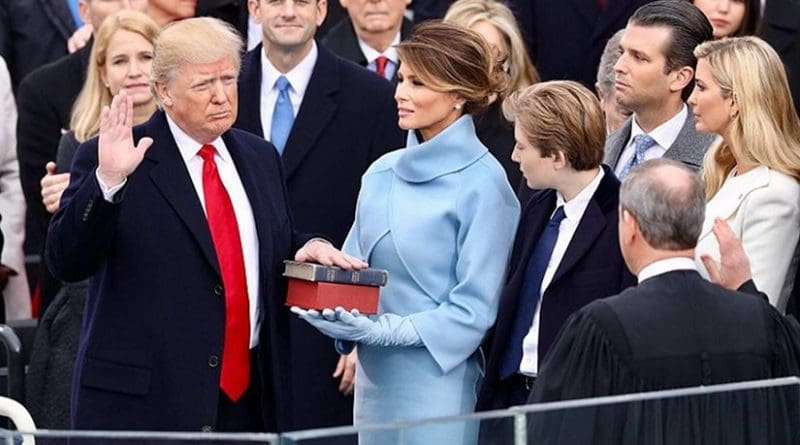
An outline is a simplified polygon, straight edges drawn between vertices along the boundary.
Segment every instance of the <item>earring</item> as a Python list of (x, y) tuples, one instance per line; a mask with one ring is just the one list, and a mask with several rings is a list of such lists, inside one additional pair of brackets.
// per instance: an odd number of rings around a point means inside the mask
[(461, 110), (461, 109), (463, 105), (463, 104), (458, 103), (456, 104), (455, 104), (454, 108), (457, 110)]

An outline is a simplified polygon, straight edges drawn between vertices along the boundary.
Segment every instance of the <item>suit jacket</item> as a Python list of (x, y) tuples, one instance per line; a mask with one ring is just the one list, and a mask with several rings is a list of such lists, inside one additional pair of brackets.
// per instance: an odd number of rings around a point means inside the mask
[[(619, 182), (609, 168), (604, 166), (605, 174), (592, 198), (551, 282), (542, 297), (539, 340), (539, 356), (540, 364), (547, 358), (546, 354), (555, 335), (569, 316), (594, 300), (616, 294), (627, 287), (635, 284), (635, 278), (629, 271), (622, 258), (618, 243), (618, 224)], [(536, 193), (524, 208), (513, 249), (507, 282), (502, 292), (497, 320), (493, 331), (484, 342), (487, 352), (486, 374), (478, 396), (476, 410), (503, 409), (494, 398), (495, 389), (500, 382), (500, 366), (511, 336), (530, 255), (556, 205), (556, 192), (550, 188)]]
[[(349, 16), (342, 20), (328, 32), (322, 42), (327, 48), (337, 55), (358, 64), (363, 67), (367, 67), (368, 63), (359, 45), (358, 39), (352, 21)], [(411, 21), (406, 18), (403, 18), (400, 32), (402, 41), (410, 35), (413, 25)], [(392, 82), (395, 86), (397, 82), (397, 69), (392, 79)]]
[(13, 85), (15, 90), (26, 75), (41, 65), (54, 61), (67, 54), (67, 41), (77, 28), (65, 0), (0, 0), (0, 56), (4, 57), (9, 65)]
[(617, 31), (625, 27), (628, 19), (634, 11), (652, 0), (609, 0), (606, 7), (600, 10), (597, 0), (567, 0), (555, 2), (551, 0), (509, 0), (509, 5), (515, 13), (529, 46), (531, 55), (543, 81), (561, 79), (579, 81), (592, 91), (596, 78), (597, 69), (602, 52), (607, 41)]
[(783, 61), (786, 69), (789, 83), (796, 108), (800, 105), (800, 0), (767, 0), (761, 25), (760, 37), (772, 45)]
[(708, 273), (700, 260), (700, 255), (709, 254), (719, 262), (719, 246), (712, 229), (715, 218), (720, 218), (726, 221), (740, 240), (750, 260), (753, 280), (758, 288), (768, 295), (770, 302), (780, 311), (784, 312), (791, 288), (784, 288), (785, 282), (793, 282), (796, 265), (795, 247), (800, 237), (800, 184), (793, 178), (764, 166), (760, 166), (746, 173), (728, 178), (717, 194), (707, 203), (703, 228), (695, 249), (699, 271), (706, 277)]
[[(87, 141), (76, 154), (70, 184), (50, 227), (46, 256), (55, 277), (65, 281), (78, 281), (91, 276), (81, 339), (78, 348), (72, 394), (72, 427), (77, 429), (176, 430), (200, 431), (205, 426), (215, 427), (218, 406), (220, 369), (225, 324), (222, 280), (206, 217), (163, 112), (156, 112), (148, 122), (134, 129), (134, 141), (146, 135), (156, 140), (113, 203), (105, 201), (94, 173), (97, 166), (97, 138)], [(294, 233), (280, 163), (272, 145), (247, 133), (232, 128), (222, 136), (234, 162), (251, 205), (259, 242), (260, 295), (250, 297), (259, 299), (262, 317), (258, 353), (261, 375), (252, 375), (251, 386), (260, 381), (265, 388), (261, 396), (264, 421), (268, 431), (291, 428), (291, 406), (288, 386), (291, 370), (288, 358), (287, 311), (284, 305), (285, 283), (281, 276), (283, 262), (308, 239)]]
[[(695, 120), (690, 109), (686, 119), (673, 145), (668, 148), (662, 157), (679, 161), (696, 171), (701, 168), (704, 155), (716, 136), (711, 134), (698, 133), (695, 128)], [(604, 156), (604, 163), (609, 166), (612, 170), (616, 170), (619, 159), (630, 139), (633, 115), (626, 120), (626, 122), (619, 129), (607, 137)]]
[(40, 181), (45, 172), (45, 164), (56, 159), (57, 149), (62, 132), (69, 128), (72, 107), (83, 85), (92, 45), (90, 43), (80, 50), (53, 63), (42, 67), (30, 74), (20, 86), (17, 96), (19, 112), (19, 119), (17, 128), (18, 140), (18, 155), (20, 166), (20, 176), (28, 210), (28, 236), (26, 240), (26, 253), (40, 254), (44, 248), (44, 239), (50, 217), (42, 202)]
[[(324, 234), (340, 246), (353, 221), (361, 176), (371, 163), (387, 151), (404, 146), (403, 134), (397, 126), (397, 115), (391, 85), (370, 72), (336, 56), (318, 44), (318, 58), (282, 156), (285, 172), (290, 205), (298, 230)], [(292, 389), (300, 428), (352, 424), (351, 400), (338, 393), (337, 384), (330, 376), (338, 358), (330, 340), (304, 321), (293, 317), (290, 321), (294, 369)], [(239, 112), (236, 127), (263, 137), (260, 115), (261, 67), (261, 45), (246, 55), (239, 83)]]
[[(796, 320), (783, 317), (766, 302), (758, 297), (724, 289), (707, 281), (692, 270), (676, 270), (649, 278), (616, 296), (591, 303), (570, 318), (547, 357), (534, 387), (530, 402), (535, 403), (792, 376), (800, 372), (798, 349), (800, 330)], [(796, 391), (774, 389), (722, 393), (711, 396), (677, 397), (656, 400), (651, 403), (624, 403), (574, 410), (560, 410), (531, 417), (529, 436), (531, 443), (754, 443), (793, 443), (798, 436)]]

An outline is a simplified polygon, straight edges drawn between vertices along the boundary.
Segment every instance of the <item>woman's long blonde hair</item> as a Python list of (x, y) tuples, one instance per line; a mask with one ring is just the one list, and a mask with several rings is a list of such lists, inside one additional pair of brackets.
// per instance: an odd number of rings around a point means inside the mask
[(87, 78), (73, 108), (69, 127), (74, 131), (76, 139), (81, 142), (96, 136), (99, 131), (101, 111), (104, 106), (110, 105), (112, 98), (112, 94), (104, 84), (101, 73), (105, 68), (108, 46), (111, 39), (117, 31), (124, 30), (138, 34), (153, 44), (159, 32), (159, 26), (146, 15), (135, 11), (124, 10), (107, 18), (94, 36), (94, 41), (87, 70)]
[(706, 61), (710, 66), (712, 76), (725, 98), (732, 98), (739, 111), (731, 120), (727, 130), (728, 141), (718, 140), (708, 151), (704, 159), (702, 176), (705, 184), (707, 201), (711, 199), (719, 190), (730, 173), (736, 165), (731, 146), (735, 147), (743, 162), (765, 166), (800, 180), (800, 121), (796, 113), (783, 64), (771, 46), (759, 38), (747, 36), (708, 41), (698, 46), (694, 52), (695, 56)]
[(504, 37), (509, 54), (504, 55), (507, 59), (510, 78), (509, 92), (516, 91), (540, 81), (540, 77), (528, 55), (527, 48), (523, 39), (517, 22), (511, 10), (501, 2), (494, 0), (458, 0), (450, 6), (443, 21), (470, 28), (478, 22), (485, 21), (497, 28)]

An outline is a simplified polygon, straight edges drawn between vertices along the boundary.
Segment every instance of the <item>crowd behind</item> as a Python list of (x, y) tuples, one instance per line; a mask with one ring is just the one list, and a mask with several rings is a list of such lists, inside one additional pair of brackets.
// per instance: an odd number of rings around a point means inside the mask
[[(0, 211), (3, 242), (0, 270), (5, 320), (39, 318), (24, 402), (41, 428), (225, 431), (280, 431), (449, 416), (540, 402), (800, 375), (800, 270), (800, 119), (800, 4), (785, 0), (593, 0), (562, 2), (543, 0), (226, 0), (51, 0), (49, 8), (28, 0), (1, 0), (0, 5)], [(338, 308), (286, 308), (282, 261), (287, 259), (390, 271), (376, 316)], [(358, 443), (509, 443), (510, 429), (487, 422), (482, 425), (432, 425), (405, 433), (363, 432)], [(615, 432), (577, 426), (572, 418), (530, 423), (532, 437), (557, 441), (621, 442)]]

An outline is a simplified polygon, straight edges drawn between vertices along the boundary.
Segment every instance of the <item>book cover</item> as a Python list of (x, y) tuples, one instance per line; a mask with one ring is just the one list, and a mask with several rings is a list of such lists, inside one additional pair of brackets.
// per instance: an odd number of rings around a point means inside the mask
[(385, 286), (388, 280), (388, 272), (382, 269), (370, 268), (359, 270), (347, 270), (332, 266), (325, 266), (320, 264), (289, 261), (285, 262), (285, 270), (283, 275), (289, 278), (295, 278), (309, 281), (320, 282), (345, 283), (366, 286)]
[(312, 309), (321, 310), (325, 308), (333, 309), (340, 306), (347, 310), (357, 309), (363, 314), (376, 314), (378, 309), (380, 287), (349, 284), (314, 281), (309, 281), (301, 279), (289, 278), (286, 305), (300, 307), (304, 309)]

